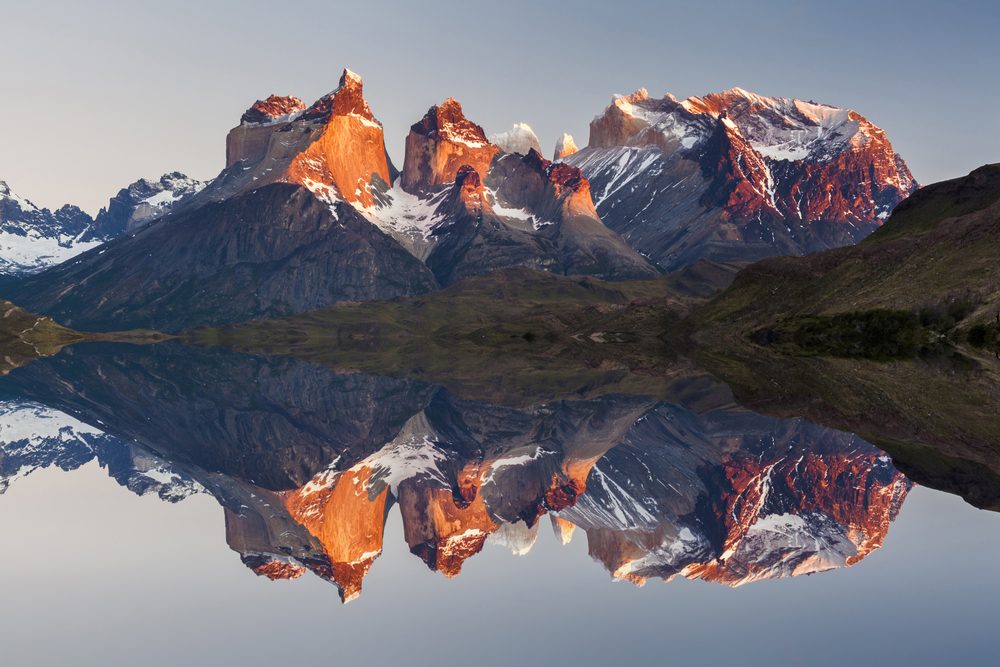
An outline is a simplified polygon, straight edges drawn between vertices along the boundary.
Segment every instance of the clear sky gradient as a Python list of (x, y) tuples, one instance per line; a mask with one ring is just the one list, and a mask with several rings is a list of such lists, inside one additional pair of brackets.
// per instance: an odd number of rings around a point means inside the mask
[(224, 137), (250, 103), (271, 93), (300, 95), (308, 104), (334, 87), (345, 65), (363, 75), (367, 98), (385, 127), (389, 152), (399, 167), (407, 128), (432, 105), (451, 95), (461, 101), (468, 116), (494, 133), (519, 120), (533, 125), (547, 153), (564, 130), (586, 144), (589, 120), (606, 106), (612, 94), (647, 87), (654, 96), (669, 92), (681, 97), (739, 86), (762, 94), (800, 97), (856, 109), (882, 127), (922, 183), (958, 176), (984, 163), (1000, 161), (1000, 10), (995, 2), (785, 2), (582, 0), (573, 3), (507, 2), (318, 2), (110, 1), (0, 0), (0, 179), (42, 206), (76, 203), (93, 214), (116, 190), (137, 178), (177, 170), (202, 179), (214, 177), (224, 164)]

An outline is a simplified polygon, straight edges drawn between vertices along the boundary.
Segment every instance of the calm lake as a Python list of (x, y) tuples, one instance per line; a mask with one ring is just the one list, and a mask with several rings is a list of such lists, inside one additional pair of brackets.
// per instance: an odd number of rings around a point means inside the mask
[(768, 417), (740, 407), (723, 384), (691, 381), (680, 391), (651, 395), (590, 386), (571, 393), (482, 392), (397, 377), (349, 373), (290, 359), (255, 357), (170, 343), (156, 346), (82, 345), (16, 369), (0, 380), (0, 586), (0, 635), (8, 664), (126, 665), (327, 663), (342, 664), (720, 664), (991, 664), (1000, 648), (995, 626), (1000, 606), (1000, 515), (908, 479), (886, 453), (855, 435), (798, 419)]

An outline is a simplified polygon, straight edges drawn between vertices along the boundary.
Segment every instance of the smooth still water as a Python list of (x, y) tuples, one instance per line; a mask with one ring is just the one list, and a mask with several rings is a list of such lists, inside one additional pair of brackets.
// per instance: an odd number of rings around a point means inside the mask
[(127, 665), (323, 663), (448, 665), (573, 664), (992, 664), (998, 652), (1000, 514), (974, 508), (957, 496), (912, 484), (882, 451), (854, 435), (799, 420), (761, 416), (737, 406), (725, 392), (692, 392), (689, 400), (608, 393), (493, 402), (413, 380), (335, 372), (299, 361), (254, 357), (168, 345), (149, 347), (85, 345), (30, 364), (0, 380), (0, 632), (4, 665)]

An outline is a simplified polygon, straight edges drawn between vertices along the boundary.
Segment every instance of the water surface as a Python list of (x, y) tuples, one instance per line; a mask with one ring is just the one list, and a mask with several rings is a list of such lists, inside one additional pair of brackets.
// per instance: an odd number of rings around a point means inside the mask
[(83, 345), (17, 369), (0, 381), (0, 549), (1, 625), (7, 664), (268, 664), (314, 660), (360, 664), (506, 664), (647, 662), (777, 664), (984, 664), (1000, 649), (994, 630), (1000, 581), (993, 571), (1000, 548), (1000, 516), (906, 478), (890, 455), (856, 435), (806, 421), (757, 414), (738, 405), (725, 385), (693, 379), (652, 396), (597, 387), (546, 397), (507, 394), (492, 398), (410, 378), (341, 372), (291, 359), (256, 357), (173, 344), (150, 347)]

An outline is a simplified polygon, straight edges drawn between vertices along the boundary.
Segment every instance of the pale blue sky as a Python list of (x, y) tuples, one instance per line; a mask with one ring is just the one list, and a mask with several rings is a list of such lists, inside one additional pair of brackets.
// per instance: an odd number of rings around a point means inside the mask
[(20, 193), (47, 207), (74, 201), (93, 213), (119, 188), (136, 178), (178, 169), (198, 178), (212, 178), (224, 164), (224, 135), (251, 102), (270, 93), (297, 94), (308, 102), (334, 87), (344, 65), (364, 75), (367, 97), (386, 128), (389, 152), (399, 166), (406, 129), (432, 104), (450, 95), (462, 101), (469, 116), (493, 133), (521, 120), (533, 125), (548, 153), (559, 133), (569, 131), (585, 144), (589, 120), (606, 105), (612, 94), (646, 86), (655, 96), (669, 91), (681, 97), (739, 86), (765, 94), (800, 97), (855, 108), (884, 129), (922, 183), (953, 177), (984, 163), (1000, 161), (999, 10), (992, 2), (666, 2), (614, 0), (555, 3), (521, 2), (273, 2), (153, 2), (0, 0), (0, 176)]

